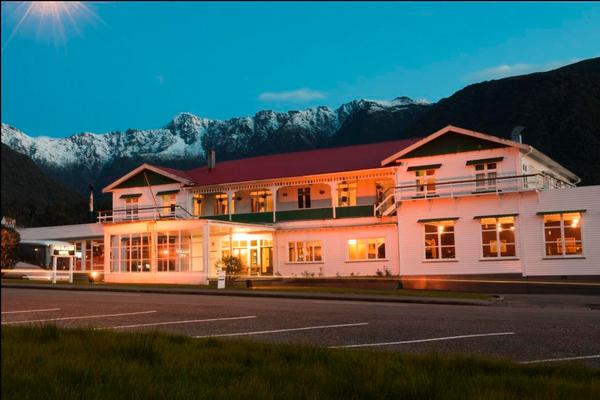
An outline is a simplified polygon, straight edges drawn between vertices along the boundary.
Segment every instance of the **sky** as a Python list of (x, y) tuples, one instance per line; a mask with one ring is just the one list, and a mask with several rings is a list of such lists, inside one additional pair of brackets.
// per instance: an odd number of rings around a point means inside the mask
[(161, 128), (180, 112), (189, 112), (212, 120), (251, 115), (262, 109), (285, 111), (324, 105), (334, 108), (354, 99), (390, 100), (400, 95), (435, 102), (472, 83), (550, 69), (600, 55), (600, 4), (590, 3), (291, 3), (222, 3), (112, 2), (86, 3), (60, 18), (60, 25), (42, 10), (32, 10), (19, 25), (28, 4), (2, 3), (1, 119), (32, 136), (62, 137), (85, 131), (100, 133), (131, 128)]

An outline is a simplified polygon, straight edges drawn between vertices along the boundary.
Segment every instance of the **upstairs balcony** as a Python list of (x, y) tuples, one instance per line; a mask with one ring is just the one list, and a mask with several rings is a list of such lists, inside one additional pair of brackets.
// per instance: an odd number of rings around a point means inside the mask
[(97, 222), (102, 223), (133, 222), (137, 221), (158, 220), (163, 220), (186, 219), (195, 218), (194, 215), (184, 208), (175, 204), (167, 206), (140, 206), (117, 208), (111, 210), (99, 211), (97, 217)]
[(375, 214), (379, 216), (391, 215), (395, 210), (398, 203), (404, 201), (413, 201), (443, 198), (449, 198), (495, 194), (532, 191), (539, 191), (572, 187), (572, 184), (543, 173), (521, 174), (512, 172), (483, 177), (459, 177), (443, 179), (431, 179), (427, 180), (402, 182), (397, 186), (386, 193), (383, 200), (375, 206)]

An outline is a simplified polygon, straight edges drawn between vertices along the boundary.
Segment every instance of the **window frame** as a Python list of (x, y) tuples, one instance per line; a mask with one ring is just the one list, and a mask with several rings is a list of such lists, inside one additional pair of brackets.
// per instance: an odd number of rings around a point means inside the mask
[[(346, 262), (364, 262), (385, 261), (389, 261), (388, 256), (386, 242), (386, 237), (381, 236), (379, 237), (362, 237), (350, 238), (346, 240)], [(358, 255), (358, 249), (359, 241), (364, 241), (365, 247), (365, 254), (366, 258), (351, 258), (350, 253), (350, 241), (354, 241), (355, 251), (356, 255)], [(369, 246), (370, 242), (375, 244), (375, 258), (369, 258)], [(379, 249), (382, 244), (383, 246), (383, 257), (378, 257), (379, 253)], [(380, 242), (378, 246), (378, 241), (382, 241)]]
[[(427, 169), (419, 169), (415, 170), (415, 185), (416, 183), (415, 191), (417, 196), (430, 196), (436, 194), (436, 185), (437, 181), (436, 176), (436, 172), (437, 168), (431, 168)], [(418, 174), (423, 173), (423, 176)]]
[[(337, 207), (351, 207), (357, 205), (358, 195), (358, 181), (345, 181), (338, 183), (337, 188)], [(342, 201), (345, 196), (346, 200)]]
[[(485, 162), (471, 165), (474, 167), (475, 191), (481, 191), (496, 190), (498, 187), (498, 160), (493, 162)], [(483, 169), (477, 170), (478, 166), (483, 166)], [(489, 168), (493, 164), (495, 168)], [(478, 178), (478, 175), (482, 175), (482, 178)], [(493, 174), (493, 176), (489, 175)]]
[[(453, 262), (458, 261), (457, 253), (456, 232), (456, 219), (442, 219), (434, 221), (422, 221), (422, 257), (423, 262)], [(440, 232), (438, 223), (451, 222), (453, 228), (452, 232), (453, 240), (453, 245), (442, 245), (442, 235), (449, 233), (447, 232)], [(435, 246), (427, 246), (427, 234), (434, 234), (431, 232), (427, 232), (426, 224), (435, 225), (436, 227), (436, 232), (435, 232), (437, 241)], [(447, 247), (452, 247), (454, 250), (454, 257), (450, 258), (446, 258), (442, 257), (442, 250)], [(427, 249), (434, 247), (438, 256), (434, 258), (427, 258)]]
[[(479, 217), (478, 220), (480, 231), (479, 229), (480, 246), (481, 251), (480, 256), (480, 261), (507, 260), (514, 260), (519, 259), (519, 241), (517, 237), (519, 230), (517, 226), (517, 216), (491, 217)], [(501, 255), (501, 248), (500, 246), (496, 252), (496, 256), (490, 257), (485, 257), (483, 249), (485, 244), (483, 241), (483, 229), (482, 220), (487, 218), (488, 219), (494, 219), (496, 228), (495, 230), (496, 236), (496, 241), (499, 242), (500, 232), (497, 227), (498, 221), (501, 218), (506, 218), (509, 217), (513, 218), (514, 243), (507, 243), (507, 245), (514, 244), (514, 255), (504, 256)], [(491, 230), (487, 230), (487, 232), (491, 232)]]
[(311, 188), (312, 187), (308, 186), (306, 187), (302, 187), (297, 189), (297, 203), (298, 209), (310, 209), (312, 204), (311, 203)]
[[(542, 219), (542, 230), (543, 258), (548, 259), (585, 258), (585, 252), (583, 228), (584, 221), (583, 215), (584, 213), (580, 211), (573, 212), (565, 211), (567, 212), (548, 213), (541, 215)], [(566, 251), (564, 226), (564, 214), (573, 214), (575, 213), (579, 214), (578, 224), (579, 232), (581, 239), (579, 240), (581, 248), (581, 254), (567, 254)], [(550, 215), (560, 215), (560, 227), (561, 239), (560, 246), (562, 249), (562, 255), (547, 255), (547, 243), (552, 243), (546, 241), (546, 226), (544, 218)]]
[[(308, 264), (323, 263), (323, 247), (322, 240), (319, 239), (315, 240), (295, 240), (289, 241), (286, 248), (287, 252), (287, 264)], [(298, 262), (298, 248), (299, 250), (298, 244), (302, 244), (301, 248), (304, 260)], [(296, 260), (291, 260), (291, 255), (292, 243)], [(319, 255), (320, 260), (316, 260), (316, 254), (315, 249), (320, 248)], [(311, 255), (310, 260), (307, 260), (309, 254)]]

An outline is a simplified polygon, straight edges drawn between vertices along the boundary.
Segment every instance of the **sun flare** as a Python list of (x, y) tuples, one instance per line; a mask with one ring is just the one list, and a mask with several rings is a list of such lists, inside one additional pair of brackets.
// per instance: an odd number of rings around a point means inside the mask
[(72, 28), (75, 32), (80, 33), (78, 23), (85, 19), (91, 19), (99, 21), (99, 17), (83, 2), (79, 1), (29, 1), (27, 2), (20, 2), (14, 9), (14, 14), (18, 20), (13, 30), (4, 47), (24, 27), (30, 25), (37, 25), (37, 35), (46, 37), (53, 40), (56, 43), (65, 41), (66, 33), (66, 28)]

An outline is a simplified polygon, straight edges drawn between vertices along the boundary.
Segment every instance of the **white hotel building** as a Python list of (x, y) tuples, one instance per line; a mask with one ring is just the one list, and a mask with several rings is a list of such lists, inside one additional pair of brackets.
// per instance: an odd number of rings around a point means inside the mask
[(77, 247), (74, 269), (81, 271), (102, 270), (107, 282), (205, 283), (217, 274), (217, 261), (230, 254), (241, 258), (244, 276), (297, 277), (455, 275), (514, 274), (525, 276), (553, 276), (600, 275), (600, 186), (577, 187), (579, 177), (529, 145), (455, 127), (449, 126), (423, 138), (297, 152), (220, 162), (185, 171), (144, 164), (102, 189), (113, 196), (113, 210), (99, 213), (98, 223), (55, 227), (20, 229), (22, 240), (52, 239), (73, 242)]

